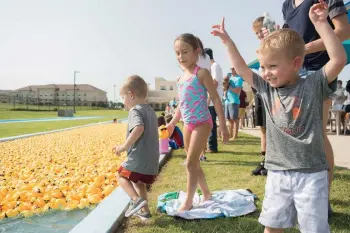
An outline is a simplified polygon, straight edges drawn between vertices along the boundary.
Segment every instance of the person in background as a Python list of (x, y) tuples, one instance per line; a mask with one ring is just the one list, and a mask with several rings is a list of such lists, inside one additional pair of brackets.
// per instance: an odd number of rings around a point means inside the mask
[[(341, 80), (338, 80), (337, 83), (337, 90), (334, 92), (333, 97), (333, 101), (332, 106), (336, 108), (338, 106), (343, 106), (345, 101), (347, 100), (347, 96), (345, 94), (346, 91), (345, 88), (342, 87), (342, 83), (343, 84)], [(345, 124), (345, 117), (347, 113), (346, 112), (342, 112), (340, 116), (342, 125), (343, 125), (343, 131), (344, 129), (346, 134), (347, 132), (347, 130)]]
[[(265, 165), (266, 143), (266, 118), (264, 105), (262, 100), (259, 96), (257, 92), (253, 87), (252, 90), (254, 94), (254, 103), (255, 121), (255, 125), (260, 127), (261, 139), (260, 143), (261, 149), (261, 155), (262, 159), (257, 166), (252, 172), (252, 175), (267, 175), (267, 170), (265, 169)], [(252, 28), (255, 34), (260, 41), (264, 38), (262, 31), (263, 27), (263, 23), (264, 17), (262, 16), (253, 21)]]
[(164, 114), (166, 116), (170, 114), (171, 114), (171, 108), (169, 104), (166, 106), (166, 108)]
[(158, 127), (162, 126), (163, 124), (165, 126), (166, 125), (166, 121), (164, 116), (160, 115), (162, 116), (160, 116), (157, 118), (158, 122)]
[(242, 88), (240, 95), (240, 99), (239, 116), (239, 129), (242, 130), (244, 125), (245, 113), (245, 112), (247, 105), (247, 97), (246, 93)]
[(239, 110), (240, 100), (239, 96), (243, 86), (243, 79), (239, 76), (237, 74), (234, 68), (231, 68), (231, 72), (227, 75), (230, 79), (229, 83), (229, 87), (226, 98), (225, 113), (225, 115), (228, 120), (230, 124), (230, 138), (237, 139), (238, 135), (239, 121), (238, 114), (239, 116)]
[[(221, 66), (214, 60), (213, 53), (212, 49), (206, 47), (205, 52), (208, 56), (209, 56), (211, 65), (210, 69), (212, 78), (213, 78), (214, 84), (216, 87), (217, 92), (220, 98), (224, 97), (223, 96), (223, 74)], [(208, 96), (209, 104), (209, 110), (212, 118), (213, 124), (213, 126), (210, 135), (208, 139), (208, 149), (205, 151), (208, 153), (216, 153), (218, 152), (217, 131), (217, 116), (213, 102), (210, 100), (210, 96)]]
[[(182, 148), (184, 147), (183, 136), (182, 132), (178, 126), (175, 126), (174, 129), (173, 133), (169, 138), (175, 141), (176, 145), (180, 148)], [(173, 116), (171, 115), (167, 115), (166, 118), (166, 123), (169, 124), (173, 118)]]
[(210, 73), (211, 69), (211, 63), (210, 58), (206, 52), (205, 52), (203, 44), (201, 40), (197, 37), (196, 37), (198, 42), (199, 50), (199, 55), (198, 59), (197, 64), (199, 67), (207, 69)]

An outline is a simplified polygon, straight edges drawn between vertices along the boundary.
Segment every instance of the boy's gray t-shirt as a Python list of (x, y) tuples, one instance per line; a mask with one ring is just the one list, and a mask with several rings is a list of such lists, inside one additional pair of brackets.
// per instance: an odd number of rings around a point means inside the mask
[(134, 106), (129, 112), (128, 119), (128, 125), (127, 138), (131, 132), (137, 126), (144, 125), (144, 131), (140, 138), (130, 147), (127, 153), (127, 160), (123, 163), (123, 167), (131, 171), (147, 175), (157, 175), (159, 168), (159, 143), (158, 128), (157, 117), (153, 109), (147, 104), (142, 104)]
[(327, 92), (329, 91), (327, 78), (324, 72), (324, 67), (316, 72), (306, 77), (306, 79), (299, 79), (295, 85), (278, 88), (273, 88), (261, 77), (257, 74), (253, 72), (253, 83), (264, 103), (266, 114), (266, 127), (267, 147), (265, 161), (265, 167), (269, 170), (294, 170), (304, 172), (314, 172), (324, 170), (328, 168), (324, 148), (322, 124), (323, 107), (323, 103), (327, 96)]

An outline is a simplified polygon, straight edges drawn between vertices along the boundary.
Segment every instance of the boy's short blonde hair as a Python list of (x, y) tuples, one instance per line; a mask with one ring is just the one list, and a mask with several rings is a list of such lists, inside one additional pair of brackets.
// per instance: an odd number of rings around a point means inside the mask
[(288, 58), (293, 59), (299, 56), (304, 58), (305, 52), (305, 43), (303, 39), (298, 32), (291, 29), (285, 28), (286, 29), (281, 29), (273, 32), (266, 37), (261, 43), (259, 48), (258, 53), (274, 53), (279, 54)]
[(136, 75), (133, 75), (127, 78), (127, 79), (123, 84), (120, 90), (121, 94), (125, 94), (129, 91), (133, 92), (138, 98), (146, 98), (148, 93), (148, 86), (146, 82), (140, 76)]
[(263, 22), (264, 18), (262, 15), (261, 17), (259, 17), (255, 20), (254, 20), (252, 25), (254, 32), (257, 32), (261, 30), (263, 26)]

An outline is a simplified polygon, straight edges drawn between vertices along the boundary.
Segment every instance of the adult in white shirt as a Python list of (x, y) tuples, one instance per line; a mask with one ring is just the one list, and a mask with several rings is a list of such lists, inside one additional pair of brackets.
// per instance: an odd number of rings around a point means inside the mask
[(333, 106), (336, 105), (343, 105), (347, 98), (344, 93), (345, 92), (345, 88), (342, 87), (342, 83), (343, 84), (341, 80), (338, 80), (337, 83), (337, 90), (334, 92), (333, 97)]
[(198, 42), (200, 50), (201, 50), (199, 56), (197, 63), (197, 64), (199, 67), (207, 69), (210, 73), (211, 69), (211, 61), (208, 55), (205, 53), (203, 45), (200, 39), (197, 37)]
[[(220, 97), (223, 97), (223, 74), (222, 69), (218, 63), (214, 61), (213, 53), (212, 49), (208, 48), (207, 48), (203, 50), (205, 51), (205, 53), (209, 56), (211, 65), (210, 69), (212, 78), (214, 82), (217, 87), (217, 91)], [(217, 128), (216, 119), (217, 117), (215, 109), (213, 104), (210, 100), (209, 106), (209, 110), (211, 114), (213, 122), (213, 126), (211, 132), (211, 133), (208, 139), (208, 148), (207, 152), (211, 153), (215, 153), (218, 152), (217, 133)]]

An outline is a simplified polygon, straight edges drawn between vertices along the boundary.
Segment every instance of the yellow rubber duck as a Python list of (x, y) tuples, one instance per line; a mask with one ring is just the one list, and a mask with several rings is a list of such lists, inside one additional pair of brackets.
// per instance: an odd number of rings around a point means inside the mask
[[(96, 204), (100, 202), (113, 191), (118, 184), (115, 176), (118, 168), (126, 155), (119, 157), (110, 152), (110, 148), (117, 143), (123, 143), (126, 130), (126, 126), (122, 124), (114, 125), (100, 125), (96, 127), (90, 127), (54, 134), (45, 135), (6, 142), (0, 144), (1, 157), (0, 170), (0, 218), (14, 217), (20, 214), (26, 217), (45, 212), (50, 209), (67, 210), (78, 208), (85, 208), (92, 204)], [(115, 131), (110, 129), (115, 126)]]

